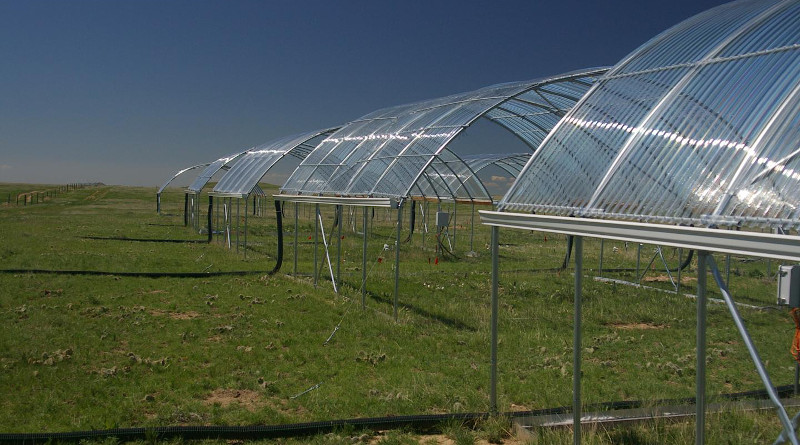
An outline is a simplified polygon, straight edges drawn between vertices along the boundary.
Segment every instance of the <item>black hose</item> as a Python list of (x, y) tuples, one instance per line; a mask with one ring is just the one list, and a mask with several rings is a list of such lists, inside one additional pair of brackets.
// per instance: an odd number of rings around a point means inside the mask
[(272, 271), (269, 272), (268, 275), (273, 275), (277, 273), (280, 269), (282, 265), (283, 257), (283, 238), (282, 215), (282, 210), (281, 201), (275, 200), (274, 202), (277, 224), (277, 255), (276, 264)]
[(184, 226), (188, 226), (189, 219), (188, 215), (189, 207), (189, 197), (188, 193), (185, 193), (184, 208)]
[[(114, 438), (121, 442), (164, 440), (179, 438), (190, 440), (225, 439), (230, 440), (252, 440), (307, 436), (330, 433), (348, 427), (356, 429), (367, 429), (375, 431), (400, 428), (409, 428), (416, 431), (422, 431), (440, 428), (443, 423), (454, 420), (462, 423), (475, 422), (490, 417), (489, 413), (461, 413), (395, 416), (348, 419), (277, 425), (225, 426), (176, 426), (145, 428), (122, 428), (102, 430), (38, 433), (0, 433), (0, 443), (9, 443), (23, 445), (43, 444), (50, 442), (76, 442), (95, 439)], [(584, 406), (585, 411), (606, 411), (618, 409), (632, 409), (647, 406), (669, 406), (681, 404), (694, 404), (695, 398), (649, 401), (626, 401), (608, 402)], [(536, 410), (507, 412), (501, 414), (510, 418), (570, 413), (571, 407), (559, 407)], [(738, 400), (750, 398), (768, 398), (768, 393), (764, 389), (751, 391), (720, 395), (721, 400)], [(793, 385), (785, 385), (776, 388), (779, 397), (787, 397), (793, 394)]]
[[(565, 270), (568, 266), (570, 260), (573, 247), (574, 239), (574, 235), (567, 235), (567, 249), (560, 269)], [(682, 263), (677, 268), (668, 268), (667, 271), (673, 273), (679, 270), (683, 271), (690, 265), (694, 254), (694, 250), (689, 250), (689, 253)], [(636, 268), (618, 268), (616, 269), (604, 269), (605, 271), (612, 272), (621, 272), (636, 271)]]
[(569, 260), (570, 262), (571, 253), (573, 245), (574, 237), (573, 235), (568, 235), (567, 238), (567, 247), (564, 259), (562, 263), (561, 270), (566, 270), (568, 266)]
[(404, 242), (410, 242), (415, 229), (415, 206), (413, 202), (412, 201), (410, 208), (410, 218), (409, 222), (410, 232)]

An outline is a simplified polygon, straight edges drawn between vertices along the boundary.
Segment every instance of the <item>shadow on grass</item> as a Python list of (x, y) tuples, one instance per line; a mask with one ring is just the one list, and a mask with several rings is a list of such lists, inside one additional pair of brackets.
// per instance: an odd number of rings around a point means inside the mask
[(79, 238), (84, 239), (94, 240), (111, 241), (119, 241), (142, 242), (165, 243), (208, 243), (207, 239), (184, 240), (180, 239), (149, 239), (141, 238), (115, 237), (84, 236)]
[(187, 278), (204, 278), (218, 276), (234, 276), (257, 275), (266, 274), (266, 271), (237, 271), (215, 272), (120, 272), (98, 271), (72, 270), (21, 269), (0, 269), (0, 273), (5, 274), (44, 274), (67, 275), (106, 276), (135, 277), (161, 278), (164, 277)]
[[(398, 309), (405, 309), (422, 317), (435, 321), (451, 328), (472, 332), (476, 332), (477, 328), (474, 327), (456, 319), (443, 316), (439, 314), (436, 314), (410, 304), (398, 301)], [(373, 300), (377, 302), (389, 305), (393, 305), (393, 298), (382, 296), (367, 290), (366, 295)], [(351, 288), (359, 290), (361, 289), (360, 284), (357, 288), (348, 283), (343, 281), (340, 285), (346, 285)]]

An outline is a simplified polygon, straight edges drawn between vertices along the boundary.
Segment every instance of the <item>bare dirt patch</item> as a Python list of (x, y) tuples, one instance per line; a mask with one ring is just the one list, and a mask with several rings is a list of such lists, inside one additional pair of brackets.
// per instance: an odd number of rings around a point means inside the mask
[(617, 329), (628, 330), (641, 330), (660, 329), (664, 329), (668, 327), (668, 325), (655, 324), (647, 323), (612, 323), (607, 326)]
[(218, 404), (223, 407), (227, 407), (232, 404), (236, 403), (248, 410), (253, 412), (265, 405), (259, 393), (251, 390), (223, 389), (215, 389), (203, 402), (208, 405), (214, 405)]
[(188, 320), (196, 318), (201, 315), (197, 312), (193, 311), (181, 312), (171, 312), (160, 310), (154, 310), (156, 309), (147, 311), (154, 316), (161, 316), (168, 315), (171, 319), (180, 320)]
[[(442, 434), (435, 434), (431, 435), (424, 435), (419, 437), (418, 443), (428, 445), (428, 444), (445, 445), (456, 445), (455, 441)], [(524, 445), (526, 442), (515, 437), (510, 437), (508, 438), (504, 438), (502, 443), (505, 445)], [(380, 442), (384, 439), (383, 434), (379, 434), (372, 438), (369, 443), (372, 445), (382, 443)], [(474, 443), (477, 445), (488, 445), (491, 443), (486, 440), (482, 439), (476, 439)]]
[[(642, 279), (643, 282), (671, 282), (670, 276), (661, 274), (663, 275), (644, 276)], [(681, 276), (681, 284), (689, 284), (695, 282), (696, 278), (689, 276)], [(677, 278), (676, 275), (673, 275), (672, 280), (674, 280)]]

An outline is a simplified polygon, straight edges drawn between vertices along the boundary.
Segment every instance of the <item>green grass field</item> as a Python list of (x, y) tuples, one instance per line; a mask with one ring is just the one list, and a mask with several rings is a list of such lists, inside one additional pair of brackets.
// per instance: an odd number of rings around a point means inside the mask
[[(297, 276), (294, 272), (294, 206), (285, 205), (285, 254), (280, 274), (266, 276), (275, 264), (276, 224), (271, 202), (261, 216), (248, 215), (247, 249), (242, 232), (230, 250), (219, 234), (209, 245), (204, 234), (183, 225), (183, 193), (174, 188), (163, 195), (162, 214), (156, 214), (155, 188), (97, 186), (58, 193), (34, 205), (16, 206), (14, 195), (55, 186), (0, 184), (0, 215), (0, 393), (0, 432), (46, 432), (176, 425), (248, 425), (428, 413), (488, 411), (490, 270), (487, 228), (478, 224), (472, 233), (470, 206), (457, 206), (455, 256), (436, 254), (433, 234), (421, 237), (421, 213), (413, 236), (404, 215), (401, 249), (398, 321), (393, 320), (395, 214), (379, 209), (369, 215), (366, 309), (361, 307), (362, 211), (345, 209), (341, 239), (332, 227), (334, 209), (322, 207), (331, 258), (336, 261), (338, 239), (342, 242), (339, 294), (334, 293), (322, 247), (318, 251), (318, 284), (314, 285), (314, 207), (299, 206)], [(588, 239), (585, 246), (583, 401), (587, 404), (620, 400), (653, 400), (695, 396), (695, 300), (673, 292), (658, 260), (641, 282), (658, 290), (591, 280), (599, 273), (600, 241)], [(564, 257), (565, 239), (554, 235), (501, 230), (499, 391), (501, 412), (571, 405), (573, 282), (571, 270), (557, 271)], [(762, 308), (739, 308), (776, 386), (793, 382), (794, 364), (788, 352), (795, 326), (785, 309), (774, 309), (776, 262), (736, 257), (730, 259), (731, 290), (738, 301)], [(761, 383), (725, 306), (711, 303), (708, 316), (708, 396), (761, 388)], [(775, 416), (734, 412), (708, 417), (709, 443), (772, 442), (781, 429)], [(588, 432), (587, 443), (626, 443), (693, 442), (693, 424), (661, 424), (608, 432)], [(637, 246), (606, 242), (603, 247), (603, 277), (636, 281)], [(368, 439), (384, 443), (406, 443), (429, 440), (400, 431)], [(544, 432), (535, 443), (572, 442), (568, 433)], [(683, 293), (693, 293), (695, 264), (682, 273)], [(687, 252), (664, 249), (664, 256), (673, 268)], [(654, 246), (643, 246), (640, 263), (643, 270), (654, 256)], [(350, 442), (349, 434), (301, 440)], [(474, 439), (489, 433), (482, 431), (464, 430)], [(244, 205), (239, 205), (239, 228), (244, 226)], [(476, 256), (467, 255), (471, 240)], [(715, 258), (724, 269), (726, 256)], [(713, 285), (710, 298), (720, 297)]]

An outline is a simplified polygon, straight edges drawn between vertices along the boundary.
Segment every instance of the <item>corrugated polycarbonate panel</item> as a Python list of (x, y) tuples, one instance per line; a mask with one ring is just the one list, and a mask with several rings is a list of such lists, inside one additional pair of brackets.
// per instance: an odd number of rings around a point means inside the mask
[(660, 222), (729, 225), (771, 225), (798, 226), (800, 164), (797, 159), (800, 143), (800, 1), (745, 1), (728, 4), (690, 19), (650, 41), (609, 72), (580, 106), (572, 110), (536, 153), (499, 205), (504, 210), (519, 210)]
[(504, 170), (512, 176), (517, 177), (531, 156), (531, 153), (504, 153), (500, 154), (482, 154), (463, 156), (462, 158), (475, 174), (490, 166), (495, 166)]
[(186, 189), (191, 193), (199, 194), (213, 176), (225, 166), (236, 160), (247, 152), (241, 152), (225, 157), (221, 158), (209, 164)]
[[(578, 101), (605, 69), (592, 69), (534, 81), (508, 83), (422, 102), (379, 110), (347, 125), (327, 138), (300, 165), (282, 188), (282, 192), (297, 194), (328, 194), (350, 196), (408, 197), (415, 194), (442, 193), (453, 192), (475, 194), (475, 198), (486, 199), (483, 185), (456, 183), (463, 174), (460, 167), (470, 168), (461, 161), (448, 159), (449, 154), (439, 156), (450, 142), (477, 119), (485, 117), (512, 131), (533, 149), (574, 103)], [(438, 165), (428, 170), (433, 163)]]
[(257, 185), (260, 180), (275, 164), (286, 156), (291, 155), (302, 160), (311, 152), (320, 138), (332, 134), (337, 129), (328, 129), (289, 136), (281, 139), (263, 144), (250, 150), (241, 157), (237, 162), (221, 179), (214, 188), (212, 193), (220, 195), (247, 196)]
[(161, 186), (157, 192), (157, 194), (161, 194), (165, 188), (178, 177), (183, 174), (189, 171), (205, 167), (206, 167), (210, 164), (201, 164), (182, 169), (177, 172)]

